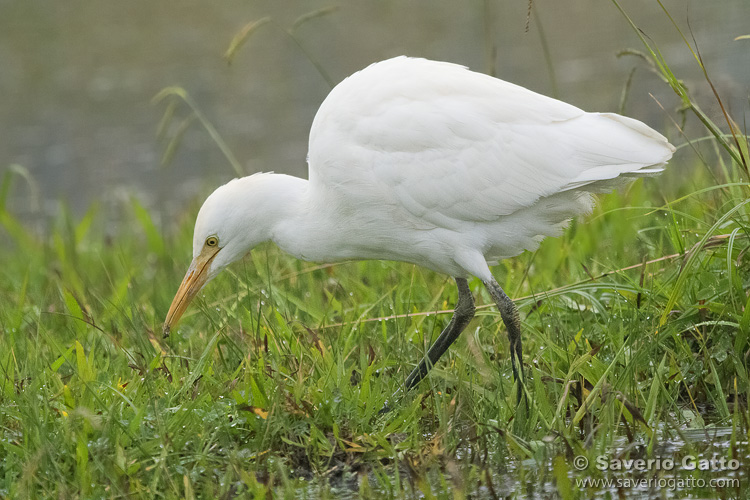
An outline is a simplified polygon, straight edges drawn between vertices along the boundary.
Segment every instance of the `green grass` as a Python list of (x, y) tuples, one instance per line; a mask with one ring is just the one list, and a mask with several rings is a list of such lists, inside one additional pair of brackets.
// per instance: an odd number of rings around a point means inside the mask
[[(161, 338), (161, 323), (189, 261), (193, 218), (199, 205), (173, 229), (159, 228), (135, 198), (119, 215), (120, 225), (114, 235), (97, 205), (79, 220), (64, 210), (46, 232), (34, 233), (6, 209), (5, 201), (21, 169), (8, 169), (0, 188), (0, 384), (0, 498), (231, 498), (364, 496), (369, 497), (555, 496), (563, 498), (616, 495), (616, 491), (581, 487), (573, 479), (633, 477), (592, 467), (576, 472), (573, 457), (645, 458), (694, 456), (739, 458), (742, 487), (747, 487), (749, 421), (750, 245), (746, 137), (719, 134), (700, 159), (685, 145), (662, 177), (638, 181), (626, 191), (603, 197), (592, 217), (573, 223), (562, 238), (547, 240), (537, 252), (510, 259), (493, 270), (500, 283), (519, 304), (523, 321), (529, 407), (516, 407), (504, 326), (479, 280), (469, 282), (480, 306), (476, 319), (426, 380), (385, 417), (377, 414), (448, 320), (457, 294), (452, 280), (411, 265), (388, 262), (360, 262), (327, 266), (296, 261), (267, 244), (211, 282), (167, 341)], [(734, 475), (723, 471), (651, 471), (635, 475), (642, 478), (712, 479)], [(678, 496), (742, 498), (743, 488), (684, 487)], [(650, 54), (671, 74), (656, 50)]]

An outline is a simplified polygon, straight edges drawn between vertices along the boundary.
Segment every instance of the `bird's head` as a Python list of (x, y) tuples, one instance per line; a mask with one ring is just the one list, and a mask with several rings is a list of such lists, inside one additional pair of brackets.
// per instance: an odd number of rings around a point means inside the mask
[(264, 174), (257, 174), (252, 176), (234, 180), (218, 188), (206, 199), (199, 212), (195, 224), (193, 240), (193, 259), (169, 309), (163, 328), (164, 336), (168, 336), (171, 329), (179, 320), (193, 299), (205, 285), (230, 264), (244, 256), (251, 248), (268, 238), (266, 229), (267, 225), (263, 223), (263, 214), (258, 208), (264, 204), (257, 199), (262, 198)]

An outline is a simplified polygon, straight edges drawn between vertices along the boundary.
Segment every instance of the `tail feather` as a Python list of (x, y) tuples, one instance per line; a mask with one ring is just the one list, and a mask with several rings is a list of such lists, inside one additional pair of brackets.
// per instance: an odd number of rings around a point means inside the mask
[[(584, 164), (591, 164), (591, 168), (585, 170), (563, 187), (562, 191), (584, 189), (590, 192), (604, 192), (639, 177), (656, 175), (663, 171), (666, 163), (670, 160), (675, 150), (665, 137), (641, 122), (621, 115), (606, 113), (589, 113), (582, 117), (590, 122), (577, 129), (582, 132), (575, 138), (585, 143), (587, 147), (577, 148), (577, 160)], [(614, 138), (606, 141), (602, 138)]]

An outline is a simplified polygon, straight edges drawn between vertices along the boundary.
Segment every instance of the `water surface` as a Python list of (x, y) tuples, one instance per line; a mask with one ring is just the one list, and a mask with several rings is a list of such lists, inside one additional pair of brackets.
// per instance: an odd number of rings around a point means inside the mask
[[(565, 100), (588, 110), (617, 111), (627, 74), (637, 65), (626, 113), (662, 130), (671, 122), (648, 94), (654, 94), (672, 114), (678, 103), (669, 90), (634, 57), (616, 58), (617, 51), (642, 46), (612, 3), (600, 0), (534, 1), (538, 18), (532, 18), (528, 32), (526, 2), (433, 0), (360, 2), (241, 0), (161, 2), (138, 0), (119, 2), (0, 0), (0, 170), (17, 163), (28, 169), (40, 187), (42, 213), (52, 213), (63, 199), (79, 214), (95, 199), (117, 200), (134, 191), (157, 214), (175, 215), (199, 194), (235, 175), (219, 151), (197, 122), (190, 127), (170, 167), (159, 166), (164, 144), (157, 141), (156, 132), (164, 107), (150, 104), (152, 97), (167, 85), (185, 87), (249, 173), (266, 170), (306, 176), (307, 134), (315, 111), (331, 87), (312, 62), (313, 58), (333, 83), (374, 61), (401, 54), (458, 62)], [(732, 40), (749, 32), (750, 2), (739, 0), (708, 2), (665, 1), (682, 28), (687, 29), (687, 19), (713, 78), (739, 122), (748, 121), (747, 100), (750, 83), (750, 40)], [(654, 1), (636, 0), (623, 3), (640, 27), (653, 39), (708, 112), (718, 111), (689, 51)], [(221, 58), (235, 33), (248, 23), (269, 16), (274, 21), (257, 30), (230, 66)], [(19, 182), (12, 198), (12, 209), (23, 215), (36, 210), (28, 190)], [(338, 9), (299, 26), (294, 33), (300, 46), (286, 32), (301, 15), (333, 6)], [(537, 21), (541, 22), (553, 65), (547, 66)]]

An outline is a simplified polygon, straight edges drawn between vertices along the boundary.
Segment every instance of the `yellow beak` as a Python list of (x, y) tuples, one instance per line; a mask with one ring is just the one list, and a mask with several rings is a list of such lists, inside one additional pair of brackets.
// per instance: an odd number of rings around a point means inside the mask
[(163, 330), (164, 337), (168, 336), (172, 327), (178, 322), (190, 303), (202, 288), (208, 279), (208, 273), (211, 263), (218, 253), (220, 249), (219, 247), (211, 247), (205, 246), (200, 255), (194, 258), (173, 300), (164, 323)]

